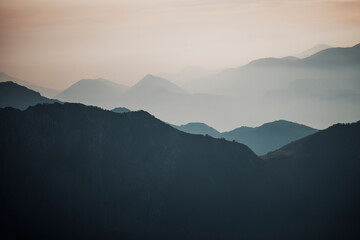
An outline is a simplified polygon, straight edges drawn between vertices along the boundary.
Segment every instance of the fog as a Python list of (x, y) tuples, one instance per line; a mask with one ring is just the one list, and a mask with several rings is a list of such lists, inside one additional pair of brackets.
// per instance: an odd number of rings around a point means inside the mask
[(269, 0), (244, 1), (224, 0), (156, 0), (152, 1), (138, 0), (81, 0), (77, 1), (61, 0), (48, 1), (42, 0), (3, 0), (0, 4), (0, 70), (9, 74), (42, 86), (63, 90), (80, 79), (95, 78), (103, 78), (127, 85), (132, 85), (148, 74), (156, 75), (161, 72), (175, 73), (187, 66), (199, 66), (211, 71), (244, 65), (252, 60), (264, 57), (282, 57), (299, 53), (320, 43), (324, 43), (334, 46), (351, 46), (356, 44), (360, 36), (359, 1), (304, 1), (292, 0), (287, 1)]

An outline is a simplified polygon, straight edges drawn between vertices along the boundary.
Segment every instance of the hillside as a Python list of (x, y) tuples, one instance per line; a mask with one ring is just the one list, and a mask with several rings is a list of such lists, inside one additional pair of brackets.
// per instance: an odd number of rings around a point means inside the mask
[(57, 99), (67, 102), (80, 103), (97, 106), (105, 108), (113, 108), (119, 104), (119, 99), (120, 95), (124, 93), (128, 87), (124, 85), (115, 83), (105, 79), (99, 78), (97, 79), (83, 79), (77, 82), (57, 95), (56, 96)]
[(57, 90), (44, 87), (36, 85), (36, 84), (28, 82), (18, 78), (13, 77), (3, 72), (0, 72), (0, 82), (13, 82), (20, 85), (24, 86), (30, 89), (40, 93), (41, 95), (49, 98), (53, 98), (55, 95), (59, 93), (59, 91)]
[(292, 204), (290, 214), (298, 216), (296, 223), (300, 229), (312, 227), (319, 235), (329, 234), (327, 238), (338, 238), (357, 239), (360, 233), (358, 228), (360, 209), (358, 205), (360, 198), (360, 192), (359, 188), (360, 178), (360, 121), (352, 124), (338, 124), (285, 146), (280, 149), (269, 154), (264, 157), (268, 164), (271, 170), (283, 185), (283, 191), (288, 193), (288, 202)]
[(253, 128), (249, 127), (242, 127), (235, 129), (231, 131), (222, 133), (222, 135), (225, 139), (232, 140), (242, 143), (248, 146), (257, 154), (262, 155), (275, 150), (291, 142), (317, 132), (317, 130), (304, 125), (283, 120), (266, 123), (258, 127)]
[(300, 124), (283, 120), (280, 120), (272, 122), (266, 123), (258, 127), (242, 127), (226, 132), (219, 132), (215, 129), (203, 123), (189, 123), (181, 126), (171, 125), (181, 131), (194, 134), (208, 135), (217, 138), (224, 138), (230, 141), (236, 141), (246, 145), (258, 155), (263, 155), (271, 151), (274, 151), (283, 146), (291, 142), (317, 132), (317, 130), (313, 128)]
[(40, 95), (41, 94), (25, 87), (12, 82), (0, 82), (0, 108), (11, 107), (23, 110), (30, 106), (33, 106), (37, 104), (46, 103), (53, 103), (58, 101), (56, 100), (49, 99)]
[(203, 123), (193, 122), (194, 123), (190, 123), (178, 126), (176, 126), (174, 125), (172, 126), (181, 131), (189, 133), (194, 134), (208, 135), (213, 137), (218, 138), (221, 136), (221, 133), (217, 131), (217, 130)]
[(267, 191), (260, 180), (266, 176), (264, 171), (265, 163), (259, 159), (244, 145), (197, 135), (191, 135), (176, 130), (143, 111), (120, 114), (82, 105), (64, 103), (66, 104), (39, 105), (23, 111), (8, 108), (0, 111), (0, 145), (2, 173), (0, 179), (2, 200), (1, 209), (1, 220), (7, 224), (2, 226), (2, 231), (17, 237), (33, 237), (46, 236), (53, 239), (74, 238), (132, 238), (185, 238), (234, 237), (253, 232), (246, 227), (254, 222), (250, 214), (257, 214), (261, 207), (255, 209), (255, 205), (263, 198)]

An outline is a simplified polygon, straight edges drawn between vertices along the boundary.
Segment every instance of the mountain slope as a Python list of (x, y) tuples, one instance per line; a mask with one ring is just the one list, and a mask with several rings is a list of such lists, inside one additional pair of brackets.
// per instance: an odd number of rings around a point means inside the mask
[(360, 132), (360, 123), (345, 125), (336, 125), (288, 145), (261, 160), (244, 145), (204, 136), (183, 133), (160, 121), (143, 111), (120, 114), (78, 104), (60, 104), (38, 105), (23, 111), (10, 108), (0, 109), (0, 164), (1, 168), (0, 181), (1, 202), (0, 207), (0, 236), (5, 239), (85, 239), (334, 239), (357, 239), (360, 235), (358, 228), (359, 220)]
[(181, 126), (171, 125), (181, 131), (194, 134), (208, 135), (217, 138), (224, 138), (230, 141), (234, 140), (247, 146), (258, 155), (263, 155), (269, 152), (274, 151), (283, 146), (291, 142), (317, 132), (317, 130), (304, 125), (279, 119), (278, 121), (270, 122), (254, 128), (250, 127), (240, 127), (228, 132), (219, 132), (215, 129), (203, 123), (189, 123)]
[[(239, 68), (227, 69), (221, 72), (201, 78), (188, 84), (187, 88), (196, 92), (204, 92), (216, 94), (235, 95), (243, 94), (250, 95), (254, 94), (254, 89), (261, 93), (281, 86), (295, 80), (302, 79), (336, 79), (341, 82), (357, 79), (359, 75), (360, 57), (360, 44), (347, 48), (328, 48), (304, 59), (300, 59), (292, 57), (280, 58), (269, 58), (259, 59)], [(359, 88), (358, 83), (355, 87)]]
[(331, 46), (324, 44), (319, 44), (311, 48), (300, 53), (293, 55), (296, 57), (301, 58), (305, 58), (315, 54), (326, 49), (331, 48)]
[(299, 228), (309, 228), (309, 226), (316, 231), (320, 238), (341, 238), (354, 239), (358, 238), (360, 232), (358, 228), (360, 209), (358, 205), (360, 198), (360, 192), (359, 188), (360, 178), (360, 121), (352, 124), (338, 124), (307, 137), (287, 145), (276, 151), (264, 156), (271, 170), (283, 184), (283, 191), (288, 193), (288, 203), (292, 206), (291, 214), (298, 216), (297, 224)]
[(194, 123), (189, 123), (184, 125), (178, 126), (176, 126), (174, 125), (172, 126), (181, 131), (193, 134), (209, 135), (210, 136), (217, 138), (221, 136), (221, 133), (219, 132), (215, 129), (203, 123), (193, 122)]
[(77, 82), (68, 88), (57, 95), (56, 98), (62, 101), (70, 102), (81, 103), (89, 105), (93, 105), (105, 108), (113, 108), (119, 104), (119, 99), (120, 95), (126, 92), (127, 86), (119, 84), (100, 78), (96, 79), (83, 79)]
[(58, 90), (42, 87), (37, 85), (20, 79), (10, 76), (3, 72), (0, 72), (0, 82), (9, 82), (7, 81), (13, 82), (26, 87), (33, 90), (38, 92), (42, 95), (49, 98), (53, 98), (55, 95), (59, 93), (59, 91)]
[(39, 105), (23, 111), (12, 109), (0, 109), (0, 131), (3, 135), (0, 139), (1, 165), (1, 219), (3, 223), (1, 234), (7, 233), (17, 237), (38, 237), (56, 239), (73, 238), (158, 239), (191, 238), (234, 238), (254, 232), (254, 228), (248, 228), (259, 222), (252, 217), (262, 212), (262, 206), (256, 206), (261, 199), (266, 199), (267, 189), (260, 180), (266, 177), (265, 164), (244, 145), (197, 135), (193, 135), (181, 132), (160, 121), (143, 111), (120, 114), (82, 105), (64, 103), (66, 104)]
[(0, 108), (9, 107), (17, 108), (22, 110), (34, 105), (44, 103), (53, 103), (58, 101), (56, 100), (49, 99), (40, 95), (40, 93), (36, 92), (25, 87), (12, 82), (0, 82)]
[(317, 132), (317, 130), (304, 125), (299, 124), (283, 120), (273, 121), (275, 122), (266, 123), (258, 127), (253, 128), (249, 127), (242, 127), (235, 129), (231, 131), (222, 133), (223, 137), (228, 140), (234, 140), (238, 142), (242, 143), (248, 146), (258, 155), (262, 155), (279, 148), (293, 141), (304, 137)]

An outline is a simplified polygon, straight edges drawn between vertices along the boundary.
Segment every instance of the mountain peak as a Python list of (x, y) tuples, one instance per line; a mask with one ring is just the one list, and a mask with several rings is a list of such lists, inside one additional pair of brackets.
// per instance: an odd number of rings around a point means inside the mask
[(164, 89), (171, 92), (184, 94), (186, 91), (177, 85), (166, 79), (154, 75), (148, 74), (136, 84), (132, 87), (132, 90), (136, 89), (139, 90), (141, 89), (145, 91), (152, 91), (158, 89)]

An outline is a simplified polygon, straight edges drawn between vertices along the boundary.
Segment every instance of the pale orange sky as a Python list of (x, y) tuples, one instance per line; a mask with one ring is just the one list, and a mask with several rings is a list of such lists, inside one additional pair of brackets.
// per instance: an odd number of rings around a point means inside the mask
[(322, 42), (333, 46), (351, 46), (360, 42), (360, 1), (342, 0), (204, 0), (61, 0), (0, 0), (0, 71), (41, 85), (58, 89), (63, 89), (80, 79), (101, 77), (117, 82), (131, 85), (148, 73), (156, 74), (160, 72), (175, 72), (188, 65), (193, 65), (211, 69), (217, 69), (229, 67), (237, 67), (257, 58), (270, 56), (279, 57), (297, 53)]

